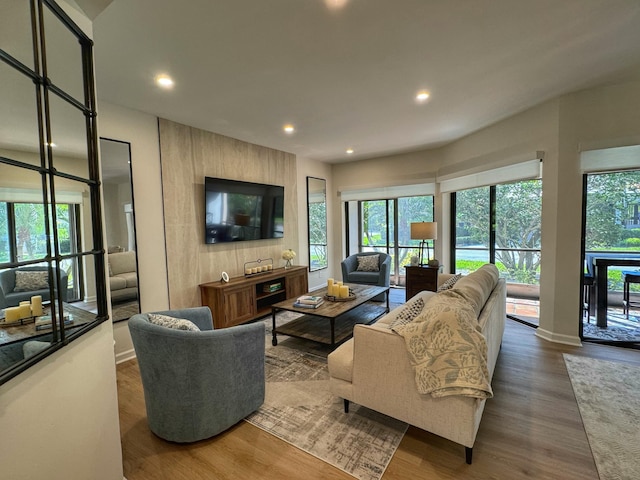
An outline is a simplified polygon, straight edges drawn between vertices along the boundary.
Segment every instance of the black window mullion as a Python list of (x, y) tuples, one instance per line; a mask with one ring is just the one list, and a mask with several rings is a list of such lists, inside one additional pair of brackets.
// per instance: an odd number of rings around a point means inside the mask
[(496, 248), (495, 244), (496, 240), (496, 185), (491, 185), (489, 191), (490, 210), (489, 221), (489, 262), (495, 265), (495, 258)]

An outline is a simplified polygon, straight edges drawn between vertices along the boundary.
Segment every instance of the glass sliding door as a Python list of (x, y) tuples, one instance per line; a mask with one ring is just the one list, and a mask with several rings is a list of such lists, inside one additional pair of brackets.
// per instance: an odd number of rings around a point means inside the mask
[[(640, 343), (640, 310), (636, 308), (629, 308), (628, 315), (625, 310), (624, 285), (625, 272), (640, 272), (640, 230), (640, 169), (612, 172), (590, 173), (585, 176), (584, 249), (583, 289), (584, 309), (581, 316), (583, 338), (587, 340), (609, 342)], [(605, 259), (609, 264), (603, 289), (597, 288), (598, 270), (594, 267), (598, 259)], [(635, 302), (640, 299), (640, 284), (628, 283), (630, 301)], [(597, 306), (599, 294), (606, 298), (605, 304), (602, 309)]]
[(378, 251), (390, 254), (392, 261), (390, 280), (392, 285), (404, 285), (405, 271), (404, 267), (410, 263), (411, 256), (418, 254), (419, 241), (410, 239), (410, 226), (411, 222), (428, 221), (433, 221), (433, 195), (424, 196), (404, 197), (394, 199), (359, 201), (359, 251)]
[(537, 324), (539, 296), (539, 285), (541, 250), (541, 221), (542, 187), (541, 180), (536, 179), (475, 188), (452, 193), (452, 212), (455, 235), (455, 242), (452, 254), (455, 265), (455, 273), (465, 274), (475, 270), (485, 263), (494, 263), (507, 283), (507, 292), (511, 305), (508, 305), (508, 313), (517, 314), (527, 318), (526, 323)]

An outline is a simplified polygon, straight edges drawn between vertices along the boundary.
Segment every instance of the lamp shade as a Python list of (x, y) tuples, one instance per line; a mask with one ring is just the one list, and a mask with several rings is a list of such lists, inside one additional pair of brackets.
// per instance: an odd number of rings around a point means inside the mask
[(417, 222), (415, 223), (411, 223), (410, 227), (410, 231), (411, 239), (418, 240), (423, 240), (430, 239), (434, 240), (437, 239), (437, 222)]

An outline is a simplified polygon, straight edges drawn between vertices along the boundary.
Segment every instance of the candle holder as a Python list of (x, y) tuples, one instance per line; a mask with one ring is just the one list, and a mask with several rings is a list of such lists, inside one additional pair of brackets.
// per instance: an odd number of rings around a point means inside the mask
[(268, 273), (273, 271), (273, 258), (260, 259), (260, 258), (254, 261), (245, 262), (244, 267), (244, 273), (245, 277), (250, 277), (261, 274)]

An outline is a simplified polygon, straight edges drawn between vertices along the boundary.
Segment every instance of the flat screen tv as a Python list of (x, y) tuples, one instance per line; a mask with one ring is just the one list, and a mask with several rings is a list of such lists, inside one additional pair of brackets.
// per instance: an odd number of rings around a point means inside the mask
[(205, 243), (210, 244), (265, 239), (282, 238), (284, 233), (284, 186), (279, 186), (209, 177), (205, 177)]

